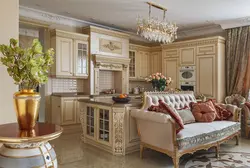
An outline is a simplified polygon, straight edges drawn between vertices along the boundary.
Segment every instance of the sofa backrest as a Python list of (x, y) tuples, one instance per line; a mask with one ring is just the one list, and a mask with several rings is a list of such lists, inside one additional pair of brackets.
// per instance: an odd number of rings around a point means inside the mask
[(187, 91), (183, 91), (181, 92), (144, 92), (144, 97), (143, 99), (144, 103), (142, 109), (147, 109), (152, 105), (157, 105), (159, 104), (158, 101), (161, 100), (176, 109), (180, 109), (186, 107), (184, 106), (189, 106), (190, 102), (196, 102), (196, 99), (193, 93), (194, 92)]

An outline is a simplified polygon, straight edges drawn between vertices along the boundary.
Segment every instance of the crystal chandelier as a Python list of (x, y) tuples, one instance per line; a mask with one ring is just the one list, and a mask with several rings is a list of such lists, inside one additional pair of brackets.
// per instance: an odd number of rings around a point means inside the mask
[[(147, 19), (142, 19), (139, 17), (137, 21), (137, 34), (150, 41), (153, 41), (163, 43), (172, 43), (176, 38), (177, 40), (177, 31), (178, 27), (174, 24), (170, 22), (165, 21), (165, 16), (167, 9), (155, 4), (151, 3), (152, 2), (147, 2), (147, 3), (149, 6), (149, 18)], [(161, 21), (156, 18), (151, 17), (151, 8), (152, 6), (161, 10), (163, 10), (163, 20)]]

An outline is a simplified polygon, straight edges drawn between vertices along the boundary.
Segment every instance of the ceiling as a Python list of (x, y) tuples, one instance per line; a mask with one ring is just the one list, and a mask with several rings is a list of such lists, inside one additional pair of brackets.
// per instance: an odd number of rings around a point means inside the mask
[[(136, 32), (136, 19), (138, 15), (148, 18), (148, 6), (145, 2), (148, 0), (20, 0), (20, 5), (65, 16), (100, 24), (128, 31)], [(250, 4), (250, 0), (152, 0), (149, 2), (153, 2), (167, 8), (167, 19), (170, 21), (176, 22), (180, 30), (182, 30), (211, 25), (222, 21), (240, 18), (250, 16), (250, 12), (249, 8)], [(153, 16), (161, 18), (163, 13), (158, 9), (153, 9), (152, 12)]]

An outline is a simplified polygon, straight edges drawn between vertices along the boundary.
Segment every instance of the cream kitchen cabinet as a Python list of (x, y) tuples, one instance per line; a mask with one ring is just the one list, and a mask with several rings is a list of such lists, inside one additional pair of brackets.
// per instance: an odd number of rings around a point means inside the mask
[(202, 56), (197, 56), (196, 60), (197, 62), (197, 74), (196, 89), (198, 93), (201, 93), (209, 97), (216, 97), (216, 71), (216, 66), (215, 68), (216, 59), (215, 55), (200, 55)]
[(185, 82), (185, 81), (179, 82), (179, 77), (178, 75), (180, 66), (195, 66), (195, 81), (186, 81), (187, 82), (191, 82), (194, 87), (195, 94), (203, 94), (208, 97), (217, 99), (218, 102), (223, 102), (225, 95), (225, 38), (218, 36), (213, 37), (191, 40), (185, 41), (175, 42), (171, 44), (162, 45), (163, 63), (162, 67), (167, 76), (173, 77), (174, 83), (169, 87), (175, 87), (180, 88), (180, 84)]
[(183, 47), (185, 48), (181, 48), (179, 49), (180, 53), (180, 65), (182, 66), (186, 66), (195, 65), (196, 51), (196, 47)]
[(179, 79), (178, 81), (179, 75), (179, 58), (164, 58), (162, 63), (162, 67), (163, 67), (162, 73), (168, 77), (171, 77), (173, 81), (171, 85), (169, 86), (172, 88), (179, 88)]
[(51, 75), (54, 76), (64, 78), (87, 78), (88, 76), (88, 35), (85, 35), (76, 33), (72, 33), (64, 31), (58, 30), (53, 30), (51, 33), (51, 47), (55, 49), (56, 56), (55, 58), (55, 62), (51, 70)]
[(79, 115), (81, 110), (83, 110), (78, 101), (78, 99), (88, 99), (88, 97), (64, 97), (52, 96), (52, 108), (51, 121), (52, 123), (64, 126), (72, 125), (77, 124), (79, 125), (80, 123), (80, 117)]
[(150, 53), (150, 57), (149, 61), (150, 60), (149, 64), (150, 68), (150, 72), (149, 74), (155, 73), (158, 72), (162, 72), (162, 55), (161, 51), (154, 51), (156, 52), (152, 52)]
[(150, 64), (149, 57), (150, 59), (149, 54), (149, 52), (141, 51), (139, 51), (139, 52), (136, 58), (137, 58), (139, 65), (138, 71), (137, 75), (138, 73), (138, 78), (140, 79), (144, 79), (150, 74), (149, 67), (149, 62)]
[(123, 155), (134, 152), (139, 150), (139, 146), (140, 140), (136, 127), (136, 122), (134, 118), (130, 114), (132, 109), (137, 109), (141, 107), (141, 103), (137, 104), (129, 105), (122, 104), (118, 105), (113, 105), (113, 103), (108, 103), (111, 98), (104, 99), (96, 98), (98, 99), (82, 100), (81, 99), (80, 103), (84, 110), (80, 112), (81, 123), (82, 127), (82, 134), (81, 138), (83, 142), (101, 149), (111, 153), (114, 155)]
[(110, 107), (104, 106), (93, 106), (89, 104), (85, 107), (86, 112), (83, 118), (84, 118), (84, 121), (82, 121), (86, 124), (84, 126), (85, 138), (86, 138), (94, 140), (99, 143), (107, 146), (111, 146), (112, 142), (112, 131), (111, 127), (112, 121), (112, 112)]

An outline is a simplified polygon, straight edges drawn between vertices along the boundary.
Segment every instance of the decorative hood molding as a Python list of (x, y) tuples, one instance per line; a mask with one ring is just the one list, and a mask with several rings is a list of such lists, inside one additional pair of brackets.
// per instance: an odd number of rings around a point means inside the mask
[(94, 61), (95, 67), (101, 69), (101, 70), (105, 70), (122, 71), (124, 69), (125, 69), (129, 66), (130, 60), (129, 58), (122, 58), (116, 57), (105, 55), (94, 55)]

